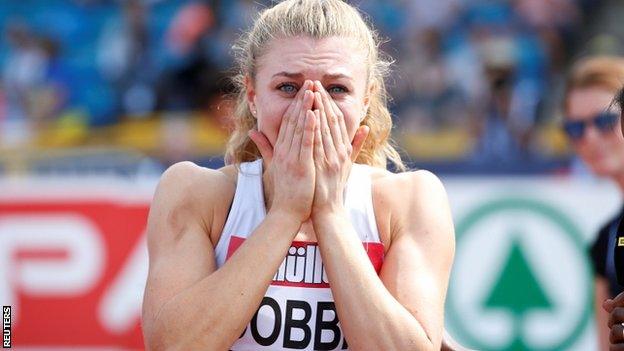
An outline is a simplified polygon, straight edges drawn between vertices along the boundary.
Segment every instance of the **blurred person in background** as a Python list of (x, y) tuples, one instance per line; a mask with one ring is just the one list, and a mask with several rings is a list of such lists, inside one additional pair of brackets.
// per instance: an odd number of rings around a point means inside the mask
[[(609, 179), (615, 182), (624, 194), (624, 139), (621, 128), (620, 111), (612, 102), (624, 81), (624, 58), (616, 57), (595, 57), (582, 60), (574, 65), (567, 83), (563, 104), (565, 116), (563, 127), (576, 152), (595, 175)], [(601, 350), (608, 350), (609, 331), (607, 323), (608, 315), (601, 307), (605, 299), (614, 297), (623, 290), (617, 283), (612, 255), (618, 223), (624, 215), (624, 205), (620, 212), (601, 227), (590, 249), (590, 255), (594, 270), (595, 308), (598, 337)]]
[(220, 75), (215, 61), (218, 56), (211, 51), (212, 35), (215, 30), (216, 17), (212, 7), (205, 1), (194, 1), (182, 6), (174, 16), (166, 34), (167, 52), (173, 61), (165, 70), (159, 79), (158, 88), (158, 109), (169, 111), (189, 111), (207, 108), (211, 99), (216, 96), (220, 96)]
[(228, 166), (215, 171), (187, 163), (176, 164), (164, 173), (154, 196), (148, 222), (149, 273), (145, 292), (142, 325), (148, 349), (197, 349), (206, 348), (239, 350), (272, 349), (347, 349), (367, 348), (383, 350), (440, 349), (444, 327), (444, 303), (454, 250), (453, 224), (444, 188), (434, 175), (423, 171), (394, 174), (386, 170), (388, 160), (403, 169), (401, 158), (388, 140), (393, 121), (387, 108), (384, 76), (389, 64), (379, 56), (377, 39), (355, 8), (340, 0), (288, 0), (264, 11), (236, 46), (238, 60), (236, 126), (225, 153)]
[(157, 72), (150, 50), (152, 45), (149, 24), (149, 6), (146, 1), (138, 0), (128, 0), (121, 3), (121, 16), (113, 18), (108, 22), (103, 30), (98, 44), (97, 63), (102, 74), (113, 86), (116, 93), (116, 109), (119, 115), (134, 117), (146, 116), (156, 108), (156, 96), (155, 87)]
[(2, 85), (5, 99), (3, 112), (4, 116), (0, 117), (0, 146), (24, 146), (41, 130), (60, 117), (66, 108), (71, 96), (69, 69), (60, 58), (60, 44), (53, 38), (37, 35), (21, 22), (12, 22), (7, 25), (6, 36), (11, 49), (4, 67), (2, 78)]
[(486, 166), (511, 165), (534, 160), (536, 155), (533, 145), (533, 137), (536, 127), (539, 105), (542, 98), (541, 93), (548, 76), (545, 66), (545, 52), (534, 32), (523, 27), (513, 11), (509, 2), (499, 2), (477, 1), (466, 12), (468, 39), (469, 43), (474, 46), (480, 63), (484, 89), (476, 94), (476, 112), (471, 131), (475, 140), (475, 146), (472, 152), (472, 161)]
[(33, 135), (33, 122), (30, 118), (30, 104), (32, 91), (44, 80), (47, 63), (45, 53), (39, 45), (37, 38), (25, 24), (17, 20), (8, 23), (5, 28), (5, 34), (9, 47), (8, 57), (5, 63), (2, 73), (2, 84), (5, 96), (5, 116), (1, 119), (0, 132), (0, 145), (7, 146), (21, 146), (29, 142)]
[(46, 66), (42, 82), (33, 91), (30, 98), (30, 114), (36, 125), (37, 130), (47, 127), (63, 114), (66, 110), (71, 99), (71, 76), (70, 71), (60, 58), (61, 54), (61, 48), (59, 43), (55, 39), (43, 37), (39, 39), (40, 47), (44, 55), (46, 62)]
[[(608, 336), (609, 350), (615, 351), (624, 350), (624, 292), (620, 292), (615, 298), (609, 298), (604, 301), (602, 305), (605, 312), (609, 314), (608, 322), (609, 334)], [(622, 118), (624, 109), (624, 86), (618, 94), (615, 101), (620, 110), (620, 119)], [(617, 231), (618, 239), (622, 237), (624, 233), (624, 219), (621, 219)], [(620, 122), (621, 131), (624, 135), (624, 123)]]

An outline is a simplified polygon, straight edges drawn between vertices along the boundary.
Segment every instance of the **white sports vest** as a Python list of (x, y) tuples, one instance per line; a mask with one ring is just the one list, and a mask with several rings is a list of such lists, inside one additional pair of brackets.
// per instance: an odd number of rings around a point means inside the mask
[[(344, 350), (348, 347), (337, 318), (333, 297), (322, 262), (320, 253), (315, 242), (294, 241), (273, 279), (258, 310), (241, 336), (230, 349), (235, 351), (242, 350)], [(241, 164), (235, 193), (231, 208), (221, 236), (215, 250), (217, 264), (220, 268), (232, 254), (265, 218), (266, 212), (262, 184), (262, 159)], [(360, 238), (378, 274), (383, 262), (384, 249), (380, 241), (374, 214), (372, 200), (370, 170), (368, 166), (354, 164), (345, 191), (345, 206), (349, 213), (352, 225)]]

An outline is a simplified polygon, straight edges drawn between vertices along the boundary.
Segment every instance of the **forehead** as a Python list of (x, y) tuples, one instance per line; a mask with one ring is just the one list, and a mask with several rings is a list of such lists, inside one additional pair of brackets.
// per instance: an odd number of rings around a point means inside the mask
[(581, 88), (572, 90), (568, 96), (568, 101), (567, 116), (571, 119), (584, 119), (592, 116), (607, 109), (611, 103), (614, 97), (614, 93), (606, 89), (598, 87), (589, 87), (587, 88)]
[(330, 74), (343, 74), (354, 79), (363, 78), (366, 68), (366, 55), (364, 51), (353, 38), (343, 37), (333, 37), (318, 39), (307, 37), (292, 37), (290, 38), (278, 38), (271, 41), (266, 51), (258, 62), (258, 76), (262, 72), (270, 76), (279, 72), (302, 73), (306, 79), (320, 79), (317, 75)]

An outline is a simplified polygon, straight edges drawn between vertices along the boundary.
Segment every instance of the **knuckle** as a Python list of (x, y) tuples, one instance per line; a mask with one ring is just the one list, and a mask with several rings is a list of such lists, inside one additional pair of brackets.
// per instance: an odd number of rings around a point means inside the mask
[(285, 153), (283, 149), (278, 149), (274, 154), (274, 160), (275, 160), (279, 162), (283, 162), (285, 159), (286, 154)]
[(336, 150), (337, 155), (339, 160), (342, 161), (344, 160), (346, 155), (346, 151), (344, 147), (345, 146), (338, 146)]
[(297, 168), (297, 161), (291, 158), (288, 158), (285, 163), (286, 163), (286, 167), (290, 170), (292, 170), (296, 171), (298, 167)]
[(327, 167), (329, 171), (335, 172), (339, 171), (340, 167), (340, 163), (339, 162), (336, 158), (330, 158), (327, 163), (328, 167)]
[(347, 151), (344, 151), (339, 153), (340, 160), (343, 162), (349, 159), (349, 155), (345, 152)]
[(296, 119), (294, 115), (289, 115), (287, 118), (289, 123), (291, 124), (295, 124), (297, 121), (297, 117)]
[(353, 152), (353, 148), (351, 144), (347, 143), (346, 142), (343, 146), (345, 153), (347, 156), (351, 155)]

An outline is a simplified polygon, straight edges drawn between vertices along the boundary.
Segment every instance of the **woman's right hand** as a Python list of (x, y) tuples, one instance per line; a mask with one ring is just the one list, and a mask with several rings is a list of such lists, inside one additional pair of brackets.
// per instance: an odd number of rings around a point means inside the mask
[(266, 170), (264, 176), (266, 180), (265, 185), (270, 191), (269, 210), (292, 216), (302, 223), (310, 217), (315, 185), (315, 173), (313, 157), (313, 142), (315, 126), (315, 116), (311, 110), (314, 101), (313, 86), (312, 81), (305, 81), (283, 116), (278, 135), (273, 148), (264, 134), (256, 130), (251, 130), (248, 135), (258, 148), (264, 160)]

